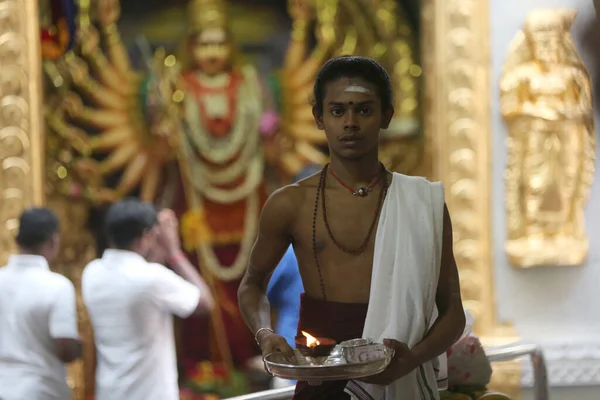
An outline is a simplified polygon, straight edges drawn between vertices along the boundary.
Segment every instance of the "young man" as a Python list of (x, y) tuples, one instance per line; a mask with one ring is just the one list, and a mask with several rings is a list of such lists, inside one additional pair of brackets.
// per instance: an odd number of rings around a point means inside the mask
[(299, 381), (294, 399), (348, 399), (350, 393), (359, 398), (418, 399), (438, 399), (434, 361), (460, 337), (464, 326), (464, 315), (460, 294), (458, 275), (452, 247), (452, 228), (440, 183), (431, 183), (422, 178), (410, 177), (386, 171), (378, 159), (379, 130), (387, 129), (394, 112), (390, 79), (385, 70), (373, 60), (359, 57), (338, 57), (330, 60), (322, 67), (315, 82), (313, 114), (318, 127), (326, 133), (332, 161), (320, 173), (274, 192), (263, 208), (258, 237), (252, 252), (248, 269), (239, 291), (240, 308), (264, 355), (275, 352), (291, 355), (292, 350), (283, 337), (273, 333), (264, 295), (269, 276), (291, 243), (294, 248), (304, 284), (298, 331), (339, 341), (362, 337), (369, 337), (394, 349), (395, 355), (387, 371), (359, 382), (325, 382), (319, 386), (311, 386)]
[(50, 271), (49, 264), (55, 260), (60, 250), (59, 223), (53, 212), (45, 208), (34, 208), (24, 211), (20, 217), (20, 226), (16, 239), (20, 254), (11, 256), (8, 265), (0, 270), (0, 400), (70, 400), (72, 395), (67, 383), (65, 364), (77, 359), (81, 353), (77, 322), (76, 301), (74, 285), (66, 277)]
[[(116, 202), (109, 210), (106, 216), (106, 233), (108, 241), (112, 248), (105, 251), (101, 259), (94, 260), (85, 268), (82, 279), (83, 298), (91, 319), (98, 356), (96, 376), (96, 400), (179, 400), (178, 380), (172, 314), (185, 318), (194, 313), (201, 314), (207, 313), (213, 308), (213, 301), (208, 288), (193, 266), (188, 262), (181, 252), (176, 218), (170, 210), (161, 211), (158, 215), (152, 205), (132, 199)], [(145, 259), (152, 251), (154, 260), (163, 256), (158, 253), (166, 253), (168, 262), (173, 271), (159, 264), (150, 263)]]

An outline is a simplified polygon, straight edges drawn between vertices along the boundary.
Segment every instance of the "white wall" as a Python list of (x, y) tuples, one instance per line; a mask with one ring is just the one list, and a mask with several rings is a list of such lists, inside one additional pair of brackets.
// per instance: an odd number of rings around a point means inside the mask
[[(579, 11), (571, 31), (577, 48), (593, 77), (600, 76), (600, 22), (597, 22), (592, 0), (492, 0), (490, 9), (493, 98), (492, 102), (493, 166), (493, 238), (497, 304), (499, 318), (513, 323), (522, 338), (538, 341), (545, 346), (550, 370), (550, 378), (553, 386), (599, 386), (587, 389), (591, 397), (587, 397), (584, 390), (577, 393), (563, 390), (554, 390), (552, 399), (600, 399), (600, 156), (596, 168), (597, 177), (586, 212), (587, 229), (590, 239), (590, 253), (587, 265), (570, 268), (553, 268), (518, 270), (509, 266), (504, 251), (506, 231), (506, 218), (504, 203), (504, 182), (503, 177), (506, 160), (505, 140), (507, 131), (500, 115), (498, 85), (502, 65), (510, 42), (521, 27), (528, 12), (536, 8), (551, 8), (570, 7)], [(596, 95), (596, 133), (600, 132), (600, 98)], [(531, 374), (525, 369), (524, 383), (530, 383)], [(600, 80), (595, 81), (597, 87)]]

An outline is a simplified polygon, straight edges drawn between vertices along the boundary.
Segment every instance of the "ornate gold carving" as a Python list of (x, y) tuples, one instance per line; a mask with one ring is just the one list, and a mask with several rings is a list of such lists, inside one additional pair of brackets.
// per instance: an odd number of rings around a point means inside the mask
[(509, 129), (506, 180), (506, 199), (508, 230), (506, 249), (510, 262), (516, 267), (531, 267), (547, 265), (579, 265), (586, 259), (589, 245), (584, 226), (584, 209), (594, 176), (595, 158), (595, 138), (591, 92), (591, 80), (587, 70), (575, 49), (569, 30), (576, 14), (574, 10), (542, 9), (530, 12), (522, 30), (518, 32), (510, 47), (500, 84), (502, 113)]
[[(98, 18), (97, 28), (89, 24), (80, 26), (75, 49), (56, 61), (46, 60), (44, 71), (54, 86), (53, 95), (59, 97), (59, 101), (47, 102), (46, 119), (51, 136), (50, 145), (57, 162), (50, 166), (61, 182), (55, 188), (64, 195), (81, 196), (97, 202), (112, 201), (130, 193), (140, 186), (140, 197), (148, 202), (154, 200), (162, 180), (163, 167), (167, 161), (173, 160), (178, 137), (182, 130), (180, 114), (183, 91), (178, 88), (179, 70), (175, 57), (160, 49), (153, 55), (145, 51), (147, 71), (137, 72), (131, 68), (126, 50), (115, 24), (120, 15), (120, 2), (101, 0), (95, 4)], [(123, 172), (113, 190), (106, 182), (118, 172)], [(85, 8), (80, 17), (84, 21), (89, 10)], [(91, 129), (99, 133), (92, 136), (85, 131)], [(102, 161), (97, 161), (100, 155), (106, 155)]]
[(489, 335), (494, 331), (495, 322), (490, 233), (491, 229), (490, 222), (490, 111), (485, 105), (489, 103), (489, 57), (488, 6), (487, 1), (453, 0), (445, 2), (426, 0), (423, 5), (421, 27), (432, 27), (423, 31), (423, 59), (425, 86), (425, 135), (434, 160), (433, 177), (444, 182), (446, 189), (446, 200), (453, 219), (456, 259), (460, 269), (462, 293), (465, 306), (473, 313), (476, 333), (480, 335)]
[(0, 65), (2, 72), (0, 79), (0, 265), (5, 265), (8, 256), (14, 249), (14, 234), (18, 226), (18, 217), (24, 208), (43, 202), (43, 192), (42, 177), (44, 152), (42, 147), (43, 139), (41, 126), (40, 49), (38, 30), (38, 8), (36, 0), (5, 0), (0, 3)]
[(88, 395), (94, 395), (95, 351), (91, 324), (81, 296), (81, 276), (84, 266), (95, 257), (96, 245), (95, 239), (86, 225), (89, 220), (90, 205), (82, 199), (78, 200), (68, 199), (58, 193), (49, 186), (47, 206), (55, 212), (61, 222), (61, 252), (58, 259), (53, 266), (53, 270), (69, 278), (75, 285), (77, 292), (77, 308), (80, 334), (84, 342), (84, 349), (83, 358), (69, 365), (69, 383), (73, 390), (73, 400), (83, 400)]
[[(460, 274), (462, 294), (465, 307), (471, 311), (475, 319), (474, 330), (481, 338), (482, 342), (491, 344), (517, 340), (512, 328), (509, 324), (500, 324), (496, 317), (490, 232), (492, 228), (490, 211), (491, 187), (491, 125), (489, 103), (491, 95), (489, 81), (490, 66), (489, 43), (489, 2), (472, 0), (426, 0), (421, 3), (421, 34), (422, 62), (424, 74), (424, 133), (426, 141), (425, 158), (429, 163), (422, 168), (431, 171), (430, 178), (443, 181), (446, 188), (446, 200), (453, 219), (455, 245), (454, 250)], [(520, 386), (519, 363), (494, 365), (493, 387), (511, 394), (517, 399)], [(504, 365), (510, 365), (510, 369), (505, 369)]]

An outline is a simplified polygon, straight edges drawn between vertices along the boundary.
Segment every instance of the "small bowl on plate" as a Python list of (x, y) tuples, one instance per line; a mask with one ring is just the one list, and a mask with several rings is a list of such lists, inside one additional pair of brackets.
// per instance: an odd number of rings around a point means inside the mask
[(347, 348), (358, 347), (372, 344), (373, 343), (372, 339), (366, 338), (357, 338), (359, 339), (354, 339), (341, 342), (340, 345), (343, 348)]
[(359, 341), (355, 342), (351, 345), (341, 346), (343, 357), (348, 364), (362, 364), (382, 359), (393, 356), (393, 351), (382, 344), (374, 344), (368, 340), (366, 341)]

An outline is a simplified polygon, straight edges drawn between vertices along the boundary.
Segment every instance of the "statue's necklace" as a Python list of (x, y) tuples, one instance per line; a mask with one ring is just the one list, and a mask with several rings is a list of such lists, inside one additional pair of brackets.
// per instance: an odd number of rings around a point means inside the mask
[[(351, 192), (355, 196), (362, 197), (366, 197), (379, 182), (384, 174), (380, 173), (378, 174), (367, 187), (361, 187), (355, 190), (341, 180), (333, 171), (328, 164), (327, 168), (332, 176), (343, 186)], [(384, 171), (386, 170), (381, 166)]]

